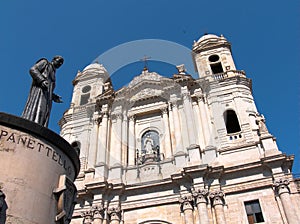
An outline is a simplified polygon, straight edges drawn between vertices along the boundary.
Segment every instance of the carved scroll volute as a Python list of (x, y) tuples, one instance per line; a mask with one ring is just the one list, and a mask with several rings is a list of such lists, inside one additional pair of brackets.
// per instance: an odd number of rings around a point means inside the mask
[(83, 224), (92, 224), (93, 220), (93, 211), (91, 210), (87, 210), (89, 211), (85, 211), (81, 213), (81, 215), (83, 218)]
[(209, 197), (211, 200), (213, 206), (220, 205), (225, 205), (224, 194), (221, 190), (217, 190), (213, 192), (211, 192), (209, 193)]
[(289, 180), (285, 178), (281, 178), (276, 180), (275, 180), (273, 185), (275, 189), (276, 194), (280, 195), (284, 193), (290, 193), (290, 190), (288, 184), (289, 186)]
[(108, 210), (108, 215), (110, 216), (110, 220), (113, 221), (120, 221), (121, 217), (121, 210), (119, 206), (115, 206), (113, 207), (109, 207)]
[(181, 209), (183, 212), (187, 210), (193, 210), (193, 199), (192, 195), (188, 194), (186, 195), (182, 195), (179, 199), (179, 201), (181, 205)]
[(194, 189), (192, 192), (192, 194), (195, 199), (196, 204), (203, 203), (207, 204), (208, 202), (208, 190), (206, 189), (201, 189), (197, 188), (199, 189)]
[(99, 219), (103, 220), (104, 218), (104, 209), (102, 205), (100, 204), (98, 205), (94, 205), (92, 208), (93, 214), (93, 218), (94, 220)]

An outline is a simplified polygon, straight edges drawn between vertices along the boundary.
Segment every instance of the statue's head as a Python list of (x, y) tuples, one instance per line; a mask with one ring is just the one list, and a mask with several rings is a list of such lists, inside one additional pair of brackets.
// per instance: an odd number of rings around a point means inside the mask
[(52, 62), (55, 68), (58, 68), (63, 64), (64, 60), (62, 56), (56, 55), (58, 56), (54, 56), (52, 60)]

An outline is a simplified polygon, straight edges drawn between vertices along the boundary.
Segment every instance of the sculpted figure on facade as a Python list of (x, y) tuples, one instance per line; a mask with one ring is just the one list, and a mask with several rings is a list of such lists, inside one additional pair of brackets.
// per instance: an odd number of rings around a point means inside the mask
[(261, 114), (256, 114), (256, 122), (259, 128), (259, 130), (258, 130), (260, 135), (268, 133), (268, 131), (265, 123), (265, 119), (263, 115)]
[(22, 117), (46, 127), (48, 126), (49, 119), (52, 105), (52, 101), (59, 103), (62, 103), (61, 97), (57, 95), (53, 92), (55, 87), (55, 82), (56, 78), (55, 76), (56, 70), (63, 64), (64, 60), (61, 56), (55, 56), (50, 63), (46, 58), (39, 59), (34, 66), (30, 70), (30, 74), (32, 78), (32, 83), (29, 95), (23, 112)]

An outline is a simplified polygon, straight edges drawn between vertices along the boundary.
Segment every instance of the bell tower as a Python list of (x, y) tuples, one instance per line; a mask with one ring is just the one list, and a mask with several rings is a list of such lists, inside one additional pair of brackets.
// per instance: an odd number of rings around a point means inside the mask
[(81, 175), (83, 170), (91, 168), (95, 166), (96, 149), (97, 139), (98, 115), (96, 103), (96, 98), (112, 88), (110, 79), (108, 73), (102, 64), (96, 63), (92, 63), (83, 69), (83, 72), (79, 71), (73, 81), (73, 86), (74, 86), (71, 104), (69, 109), (64, 114), (59, 123), (61, 127), (61, 134), (76, 150), (79, 155), (81, 166)]
[[(267, 129), (261, 130), (262, 120), (264, 121), (263, 115), (258, 113), (252, 94), (252, 84), (251, 79), (247, 78), (244, 70), (237, 70), (231, 52), (231, 45), (223, 35), (219, 36), (212, 34), (206, 34), (193, 44), (192, 50), (195, 67), (199, 75), (204, 97), (211, 119), (211, 136), (215, 134), (215, 143), (221, 150), (249, 144), (259, 141), (262, 132), (268, 135), (272, 140), (272, 136), (268, 133)], [(277, 149), (275, 141), (271, 140), (272, 144), (267, 147), (270, 149)]]
[(199, 77), (203, 77), (223, 73), (229, 70), (236, 70), (236, 68), (232, 57), (231, 50), (231, 45), (222, 35), (219, 37), (215, 35), (211, 34), (206, 34), (200, 38), (197, 42), (194, 42), (193, 49), (193, 60), (195, 68), (199, 75)]
[(103, 93), (105, 84), (109, 77), (109, 76), (105, 68), (101, 64), (97, 63), (93, 63), (93, 64), (88, 65), (82, 72), (78, 71), (77, 75), (73, 81), (74, 88), (73, 93), (72, 101), (71, 103), (71, 107), (73, 106), (77, 107), (78, 106), (83, 106), (89, 103), (95, 103), (95, 97)]

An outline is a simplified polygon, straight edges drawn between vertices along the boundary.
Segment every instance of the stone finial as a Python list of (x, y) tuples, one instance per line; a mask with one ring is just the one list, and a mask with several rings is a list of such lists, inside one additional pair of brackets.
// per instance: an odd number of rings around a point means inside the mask
[(183, 64), (179, 65), (176, 66), (176, 67), (178, 71), (179, 74), (186, 74), (186, 72), (185, 65)]
[(275, 192), (279, 195), (285, 193), (290, 193), (290, 190), (288, 184), (289, 186), (289, 180), (285, 178), (281, 178), (276, 180), (275, 180), (273, 185), (275, 189)]
[(184, 194), (186, 195), (181, 195), (180, 199), (179, 197), (179, 201), (181, 204), (181, 209), (184, 213), (185, 210), (193, 210), (193, 198), (191, 194)]
[(202, 203), (206, 203), (206, 205), (208, 201), (207, 199), (208, 195), (208, 191), (207, 189), (203, 189), (197, 188), (198, 189), (193, 189), (192, 192), (192, 194), (195, 199), (196, 204)]
[(210, 192), (209, 195), (209, 199), (210, 197), (213, 206), (220, 205), (224, 205), (225, 203), (224, 196), (226, 195), (222, 192), (224, 191), (218, 190), (213, 191), (215, 192)]

